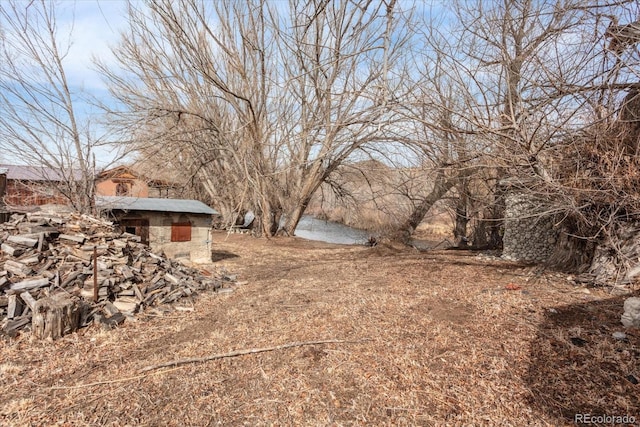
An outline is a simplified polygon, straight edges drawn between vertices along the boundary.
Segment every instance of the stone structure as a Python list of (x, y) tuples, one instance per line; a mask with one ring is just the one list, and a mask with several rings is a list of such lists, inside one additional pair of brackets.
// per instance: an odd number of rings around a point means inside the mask
[(124, 231), (140, 236), (141, 242), (149, 245), (152, 250), (156, 252), (163, 251), (169, 258), (185, 258), (195, 263), (206, 263), (211, 261), (211, 240), (212, 216), (219, 213), (203, 203), (195, 200), (146, 198), (98, 196), (95, 203), (101, 211), (110, 213)]
[(503, 259), (536, 263), (543, 263), (549, 260), (552, 255), (559, 234), (554, 228), (553, 217), (545, 213), (544, 207), (528, 193), (522, 190), (513, 187), (507, 189), (507, 194), (505, 200), (505, 213), (503, 243)]
[(640, 327), (640, 298), (636, 297), (632, 297), (625, 300), (624, 307), (624, 313), (621, 318), (621, 321), (625, 327)]

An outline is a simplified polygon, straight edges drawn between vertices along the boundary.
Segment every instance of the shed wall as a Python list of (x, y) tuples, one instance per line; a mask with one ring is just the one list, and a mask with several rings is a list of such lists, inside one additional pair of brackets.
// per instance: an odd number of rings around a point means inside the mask
[[(149, 212), (137, 212), (131, 213), (120, 219), (147, 219), (149, 224), (148, 229), (149, 245), (154, 252), (164, 251), (165, 255), (171, 258), (186, 258), (195, 263), (204, 263), (211, 262), (211, 219), (210, 215), (179, 213)], [(186, 242), (172, 242), (171, 237), (172, 223), (183, 223), (187, 221), (192, 224), (191, 233), (191, 240)]]

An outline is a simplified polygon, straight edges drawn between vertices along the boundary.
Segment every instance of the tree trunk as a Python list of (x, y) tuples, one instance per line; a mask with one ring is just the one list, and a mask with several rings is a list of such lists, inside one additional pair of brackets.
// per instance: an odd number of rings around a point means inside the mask
[(279, 234), (291, 236), (295, 235), (295, 230), (299, 222), (307, 207), (310, 200), (311, 196), (308, 196), (302, 201), (294, 207), (291, 211), (287, 213), (286, 217), (286, 221)]
[(503, 245), (502, 230), (504, 222), (505, 210), (505, 189), (501, 187), (498, 182), (494, 191), (495, 200), (489, 210), (490, 214), (489, 223), (488, 244), (490, 248), (497, 249), (502, 249)]
[(42, 339), (46, 338), (57, 339), (63, 336), (76, 331), (80, 323), (80, 308), (78, 304), (64, 294), (59, 294), (54, 296), (41, 299), (36, 302), (33, 310), (32, 325), (33, 332), (36, 337)]
[(436, 202), (442, 199), (442, 198), (454, 185), (459, 177), (449, 178), (446, 177), (444, 171), (440, 171), (437, 176), (432, 190), (426, 198), (422, 200), (420, 204), (416, 206), (410, 216), (396, 232), (394, 238), (406, 244), (410, 242), (411, 237), (417, 227), (422, 221), (427, 213)]
[(459, 198), (457, 202), (456, 211), (456, 215), (454, 233), (454, 237), (456, 241), (456, 244), (459, 248), (468, 246), (467, 231), (467, 225), (469, 221), (467, 210), (467, 198), (465, 193), (462, 193)]

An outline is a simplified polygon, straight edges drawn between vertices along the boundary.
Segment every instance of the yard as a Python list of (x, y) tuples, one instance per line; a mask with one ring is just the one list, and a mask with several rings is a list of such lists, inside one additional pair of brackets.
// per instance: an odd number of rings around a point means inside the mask
[[(0, 425), (170, 425), (174, 426), (241, 425), (572, 425), (575, 414), (640, 417), (640, 330), (624, 330), (619, 321), (625, 296), (614, 296), (605, 289), (589, 289), (573, 284), (566, 275), (503, 261), (473, 252), (426, 251), (379, 246), (373, 248), (332, 245), (285, 237), (269, 240), (215, 233), (215, 262), (211, 268), (223, 268), (238, 275), (239, 285), (232, 294), (202, 295), (193, 303), (180, 302), (171, 312), (150, 311), (110, 332), (91, 327), (54, 342), (32, 340), (28, 334), (0, 344)], [(298, 342), (292, 347), (165, 367), (155, 367), (163, 363), (186, 358), (204, 358), (237, 350), (262, 349)], [(613, 339), (612, 332), (626, 331), (626, 340)]]

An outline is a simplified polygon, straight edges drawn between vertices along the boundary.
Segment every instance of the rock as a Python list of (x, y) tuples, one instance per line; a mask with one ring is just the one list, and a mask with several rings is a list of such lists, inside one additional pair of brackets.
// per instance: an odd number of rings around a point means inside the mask
[(632, 297), (626, 299), (624, 303), (624, 313), (621, 318), (622, 324), (626, 327), (640, 327), (640, 298), (636, 297)]
[(626, 335), (624, 332), (614, 332), (612, 335), (614, 339), (619, 340), (621, 341), (626, 339), (627, 336)]

